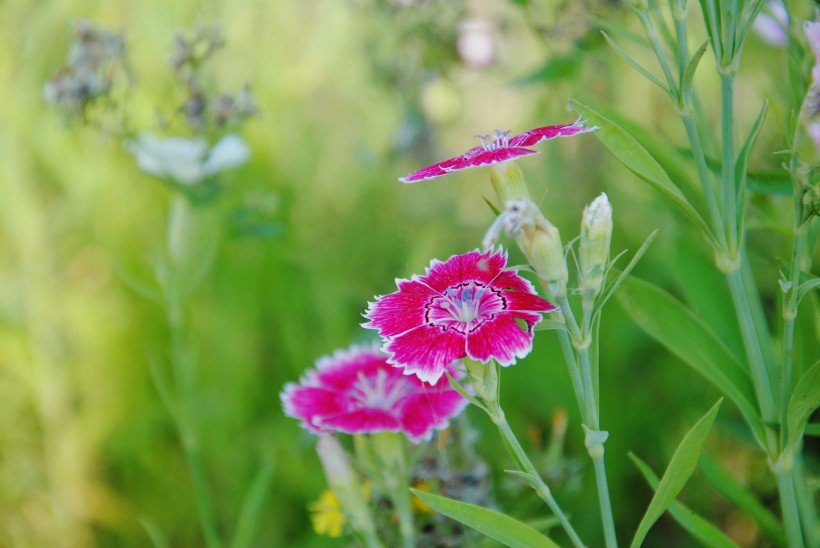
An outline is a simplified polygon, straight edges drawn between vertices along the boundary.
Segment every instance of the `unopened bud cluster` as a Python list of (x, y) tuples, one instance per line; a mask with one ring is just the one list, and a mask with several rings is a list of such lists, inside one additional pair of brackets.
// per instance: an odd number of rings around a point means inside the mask
[(170, 62), (177, 79), (185, 85), (188, 95), (180, 109), (184, 114), (187, 122), (195, 131), (200, 132), (211, 125), (217, 130), (236, 126), (259, 112), (250, 89), (246, 84), (236, 95), (223, 93), (213, 97), (209, 97), (202, 82), (200, 71), (202, 65), (226, 44), (220, 27), (214, 27), (197, 29), (189, 39), (180, 33), (175, 36)]
[(124, 39), (120, 32), (112, 32), (98, 27), (87, 21), (81, 20), (76, 25), (76, 36), (68, 51), (66, 62), (44, 85), (43, 92), (45, 100), (56, 107), (69, 117), (83, 117), (88, 107), (97, 99), (110, 93), (120, 70), (126, 67)]
[(597, 295), (601, 291), (609, 258), (611, 240), (613, 228), (612, 213), (612, 206), (604, 192), (585, 208), (582, 218), (579, 251), (579, 260), (580, 274), (579, 287), (582, 291)]

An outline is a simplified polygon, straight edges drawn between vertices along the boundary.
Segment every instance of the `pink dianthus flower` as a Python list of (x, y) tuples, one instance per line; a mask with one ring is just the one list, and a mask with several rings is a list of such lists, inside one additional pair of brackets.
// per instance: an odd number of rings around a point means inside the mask
[(427, 382), (437, 382), (453, 361), (467, 357), (485, 363), (492, 359), (504, 366), (511, 365), (531, 351), (534, 326), (542, 319), (542, 314), (555, 310), (554, 306), (536, 294), (531, 284), (514, 271), (504, 269), (507, 259), (506, 252), (492, 250), (482, 253), (477, 250), (453, 256), (444, 262), (433, 260), (423, 276), (396, 280), (398, 292), (378, 297), (363, 315), (370, 320), (363, 327), (377, 329), (385, 342), (383, 349), (390, 354), (389, 362)]
[(558, 137), (570, 136), (595, 130), (598, 127), (586, 127), (579, 119), (575, 123), (542, 127), (509, 137), (510, 131), (496, 131), (495, 138), (489, 135), (477, 136), (481, 142), (481, 146), (475, 147), (461, 155), (424, 168), (398, 180), (405, 183), (412, 183), (445, 175), (451, 172), (474, 167), (486, 166), (513, 160), (520, 157), (536, 154), (539, 152), (528, 148), (544, 140), (548, 140)]

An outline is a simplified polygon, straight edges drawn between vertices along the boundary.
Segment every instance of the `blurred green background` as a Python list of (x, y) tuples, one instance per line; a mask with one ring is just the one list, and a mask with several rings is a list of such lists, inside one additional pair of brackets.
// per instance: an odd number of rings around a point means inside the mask
[[(153, 129), (157, 112), (172, 118), (184, 96), (172, 79), (168, 61), (173, 33), (217, 24), (228, 42), (206, 69), (213, 86), (231, 91), (250, 83), (261, 113), (240, 130), (253, 149), (250, 163), (223, 176), (228, 190), (208, 206), (209, 226), (199, 237), (218, 245), (212, 270), (185, 308), (186, 334), (196, 357), (195, 423), (221, 534), (229, 539), (253, 475), (266, 464), (274, 468), (254, 546), (317, 546), (342, 544), (312, 532), (307, 507), (325, 489), (312, 438), (282, 413), (278, 393), (322, 355), (373, 336), (359, 327), (367, 300), (394, 289), (394, 278), (421, 272), (430, 260), (476, 248), (494, 216), (483, 200), (492, 195), (485, 170), (472, 170), (418, 185), (400, 185), (395, 179), (427, 164), (458, 154), (475, 144), (473, 134), (570, 122), (569, 97), (605, 104), (678, 145), (684, 142), (671, 102), (611, 53), (599, 36), (602, 19), (638, 31), (629, 11), (619, 2), (376, 0), (43, 1), (6, 0), (0, 4), (0, 398), (0, 546), (144, 546), (150, 542), (145, 528), (160, 530), (172, 546), (202, 545), (193, 492), (175, 429), (152, 383), (148, 365), (153, 356), (164, 363), (169, 344), (164, 310), (132, 290), (124, 280), (151, 280), (151, 259), (163, 249), (170, 192), (138, 168), (114, 135), (64, 121), (42, 99), (43, 82), (62, 64), (78, 18), (124, 31), (135, 85), (124, 97), (131, 129)], [(741, 348), (722, 277), (713, 271), (706, 248), (669, 205), (613, 160), (593, 135), (539, 144), (540, 155), (520, 161), (533, 195), (567, 242), (577, 235), (583, 206), (605, 190), (615, 209), (614, 251), (636, 250), (653, 229), (661, 232), (635, 273), (669, 289), (707, 317), (737, 352)], [(625, 537), (633, 530), (652, 494), (626, 456), (633, 450), (660, 473), (684, 431), (717, 399), (717, 392), (640, 332), (614, 300), (603, 319), (601, 351), (602, 424), (610, 432), (607, 461), (617, 524)], [(555, 479), (556, 497), (588, 538), (599, 534), (595, 490), (569, 380), (553, 333), (541, 332), (532, 355), (502, 374), (509, 417), (534, 453), (543, 449), (553, 412), (564, 408), (569, 414), (565, 473)], [(737, 92), (741, 127), (749, 128), (764, 96), (773, 102), (753, 167), (776, 171), (793, 92), (783, 78), (788, 54), (751, 41)], [(776, 491), (735, 410), (725, 403), (708, 449), (769, 502)], [(541, 511), (533, 496), (502, 476), (510, 461), (485, 417), (469, 409), (469, 419), (482, 433), (476, 449), (492, 466), (497, 504), (530, 519)], [(761, 542), (750, 522), (718, 497), (697, 473), (682, 498), (747, 546)], [(787, 240), (775, 230), (750, 233), (770, 313), (777, 307), (771, 290)], [(238, 237), (226, 228), (231, 217), (246, 207), (262, 208), (278, 234)], [(787, 199), (760, 195), (753, 206), (758, 226), (789, 225)], [(492, 62), (471, 59), (459, 37), (474, 28), (486, 29), (493, 49)], [(664, 517), (648, 539), (648, 545), (688, 545), (695, 543)], [(709, 55), (700, 72), (706, 121), (717, 103)]]

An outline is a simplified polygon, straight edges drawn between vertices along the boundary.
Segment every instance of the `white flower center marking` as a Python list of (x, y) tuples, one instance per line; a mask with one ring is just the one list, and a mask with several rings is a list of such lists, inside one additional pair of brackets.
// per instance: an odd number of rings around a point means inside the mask
[(395, 378), (388, 384), (388, 373), (384, 370), (378, 370), (375, 376), (368, 377), (362, 371), (357, 374), (358, 381), (353, 388), (352, 396), (360, 403), (362, 408), (391, 410), (397, 402), (407, 395), (413, 389), (404, 378)]

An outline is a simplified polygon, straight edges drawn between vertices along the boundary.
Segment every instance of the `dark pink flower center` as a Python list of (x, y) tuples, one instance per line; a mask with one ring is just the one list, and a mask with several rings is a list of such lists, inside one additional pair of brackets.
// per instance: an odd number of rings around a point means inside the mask
[(476, 135), (475, 137), (479, 139), (483, 148), (487, 151), (492, 151), (509, 147), (509, 136), (510, 130), (502, 131), (496, 129), (496, 134), (495, 138), (490, 135)]
[(496, 314), (507, 309), (507, 302), (498, 290), (484, 285), (479, 282), (469, 281), (457, 285), (447, 289), (444, 294), (432, 297), (425, 306), (426, 310), (425, 319), (427, 324), (441, 326), (442, 330), (453, 329), (462, 334), (467, 334), (473, 331), (485, 322), (494, 318)]
[(385, 370), (378, 370), (375, 375), (367, 376), (362, 372), (357, 373), (358, 379), (349, 393), (352, 398), (356, 403), (358, 409), (374, 409), (391, 410), (403, 398), (413, 390), (413, 385), (403, 377), (389, 376)]

